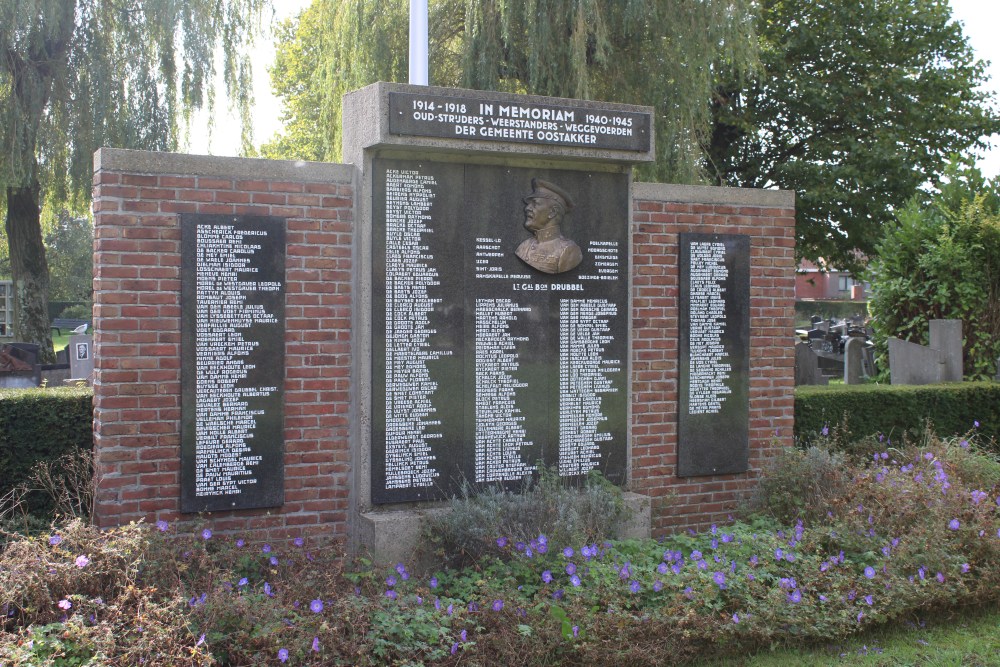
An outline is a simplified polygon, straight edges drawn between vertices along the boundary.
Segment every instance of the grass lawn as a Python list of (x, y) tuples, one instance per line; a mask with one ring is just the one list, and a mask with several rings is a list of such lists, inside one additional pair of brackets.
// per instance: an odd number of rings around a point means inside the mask
[(770, 667), (828, 665), (850, 665), (878, 667), (902, 666), (965, 667), (1000, 666), (1000, 605), (978, 608), (957, 609), (904, 620), (863, 633), (842, 642), (806, 648), (777, 649), (745, 657), (724, 659), (697, 663), (698, 667)]
[(55, 352), (66, 348), (69, 343), (69, 339), (72, 334), (68, 333), (64, 333), (61, 335), (53, 334), (52, 338), (53, 340), (53, 347)]

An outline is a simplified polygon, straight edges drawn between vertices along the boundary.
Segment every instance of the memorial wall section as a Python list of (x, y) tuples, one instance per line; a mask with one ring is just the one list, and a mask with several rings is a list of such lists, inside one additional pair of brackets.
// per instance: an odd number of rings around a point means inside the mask
[(351, 318), (353, 204), (353, 168), (341, 165), (240, 159), (102, 149), (95, 155), (94, 205), (95, 215), (95, 448), (99, 477), (96, 513), (102, 527), (139, 519), (177, 521), (207, 509), (210, 528), (217, 531), (259, 531), (277, 538), (295, 535), (345, 535), (348, 521)]
[[(635, 107), (377, 83), (346, 98), (345, 158), (356, 166), (205, 157), (102, 149), (95, 157), (95, 449), (100, 477), (96, 518), (103, 527), (135, 520), (194, 520), (200, 510), (213, 531), (256, 531), (270, 539), (321, 534), (373, 544), (373, 530), (400, 544), (415, 524), (406, 509), (433, 508), (461, 479), (512, 483), (540, 459), (575, 477), (596, 466), (627, 488), (652, 499), (653, 535), (723, 520), (754, 482), (764, 458), (792, 442), (793, 350), (786, 339), (791, 327), (794, 274), (794, 200), (791, 193), (633, 183), (628, 173), (638, 145), (619, 133), (601, 137), (603, 154), (580, 144), (566, 110), (606, 107), (640, 127)], [(515, 117), (473, 140), (444, 134), (479, 130), (477, 122), (390, 125), (390, 109), (411, 108), (429, 93), (458, 106), (478, 94), (484, 104), (526, 100), (520, 114), (550, 113), (546, 145), (514, 138)], [(570, 209), (557, 239), (532, 231), (530, 219), (555, 202)], [(464, 116), (486, 118), (489, 110), (468, 105)], [(397, 514), (403, 520), (379, 525), (377, 518)]]

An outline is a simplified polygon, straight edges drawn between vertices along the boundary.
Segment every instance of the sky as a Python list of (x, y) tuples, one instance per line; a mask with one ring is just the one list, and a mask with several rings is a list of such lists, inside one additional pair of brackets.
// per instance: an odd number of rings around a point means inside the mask
[[(990, 78), (986, 87), (996, 92), (1000, 101), (1000, 40), (997, 36), (997, 28), (1000, 24), (1000, 2), (996, 0), (951, 0), (954, 19), (964, 24), (964, 31), (978, 58), (991, 62), (987, 72)], [(281, 104), (271, 93), (267, 68), (274, 60), (273, 35), (267, 33), (261, 37), (253, 58), (254, 72), (254, 144), (258, 146), (273, 137), (281, 128)], [(199, 113), (193, 118), (189, 142), (183, 149), (189, 153), (239, 156), (240, 137), (238, 116), (227, 109), (227, 102), (221, 98), (215, 113), (214, 126), (209, 136), (208, 126), (210, 118), (207, 113)], [(1000, 175), (1000, 136), (993, 136), (991, 149), (979, 159), (978, 166), (988, 178)], [(275, 22), (293, 15), (310, 4), (311, 0), (276, 0)]]

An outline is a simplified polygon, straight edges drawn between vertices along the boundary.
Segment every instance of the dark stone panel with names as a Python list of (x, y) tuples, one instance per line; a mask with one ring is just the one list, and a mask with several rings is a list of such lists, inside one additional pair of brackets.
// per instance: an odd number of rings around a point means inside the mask
[(283, 394), (284, 370), (285, 222), (283, 218), (184, 214), (181, 218), (182, 235), (181, 284), (182, 328), (181, 334), (182, 430), (181, 459), (181, 511), (196, 512), (281, 506), (283, 502), (284, 476), (284, 433)]
[(650, 151), (652, 118), (650, 113), (614, 109), (551, 105), (523, 102), (495, 101), (444, 95), (389, 92), (389, 132), (398, 135), (423, 136), (481, 141), (492, 141), (585, 147), (596, 149), (612, 149), (643, 152)]
[(679, 346), (680, 388), (678, 431), (678, 474), (684, 477), (745, 472), (749, 465), (749, 382), (750, 348), (749, 331), (750, 237), (743, 235), (725, 235), (682, 233), (680, 237), (680, 342)]
[[(618, 484), (625, 481), (627, 464), (628, 242), (628, 183), (625, 174), (471, 165), (425, 161), (376, 159), (373, 171), (373, 259), (372, 502), (385, 503), (444, 498), (460, 492), (463, 483), (517, 485), (543, 462), (568, 477), (579, 477), (596, 468)], [(533, 233), (525, 228), (525, 198), (532, 194), (533, 177), (556, 185), (575, 205), (560, 226), (562, 235), (580, 248), (582, 260), (570, 270), (550, 275), (529, 265), (514, 252)]]

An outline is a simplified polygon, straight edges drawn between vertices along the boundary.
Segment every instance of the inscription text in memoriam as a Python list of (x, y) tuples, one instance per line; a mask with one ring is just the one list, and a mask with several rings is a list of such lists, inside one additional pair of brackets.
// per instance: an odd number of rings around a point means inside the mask
[(282, 406), (284, 363), (284, 220), (273, 218), (184, 215), (182, 222), (182, 511), (205, 511), (281, 505), (283, 484), (283, 423)]
[(749, 438), (749, 237), (740, 235), (680, 234), (680, 406), (678, 418), (678, 473), (683, 476), (720, 474), (745, 471), (748, 466)]
[[(374, 161), (373, 270), (372, 501), (379, 503), (441, 498), (461, 491), (463, 483), (517, 485), (541, 463), (553, 466), (564, 477), (579, 477), (596, 468), (618, 483), (624, 482), (626, 466), (627, 248), (627, 181), (620, 175), (403, 160)], [(579, 245), (583, 259), (574, 269), (551, 275), (527, 265), (514, 252), (533, 233), (525, 227), (525, 200), (536, 177), (556, 183), (575, 198), (577, 214), (568, 215), (561, 231)]]

